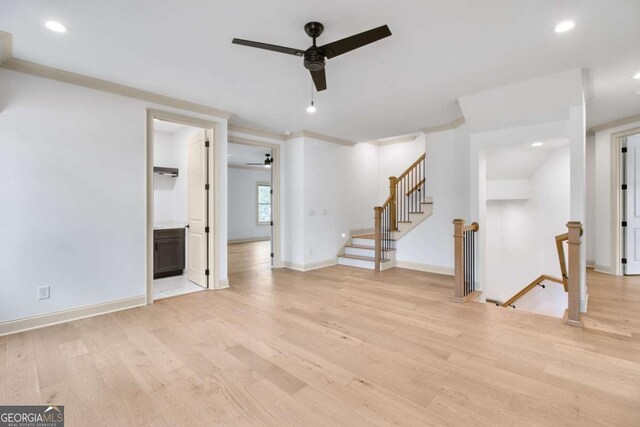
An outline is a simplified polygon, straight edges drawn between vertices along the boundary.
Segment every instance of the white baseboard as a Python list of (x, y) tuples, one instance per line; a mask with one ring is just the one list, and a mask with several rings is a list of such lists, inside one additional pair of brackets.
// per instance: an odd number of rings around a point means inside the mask
[(432, 273), (445, 275), (454, 276), (454, 269), (450, 267), (438, 266), (419, 263), (404, 261), (396, 260), (395, 265), (397, 268), (401, 268), (419, 271)]
[(230, 287), (229, 283), (229, 279), (228, 278), (226, 279), (219, 279), (218, 284), (218, 285), (215, 289), (215, 290), (219, 290), (226, 289)]
[(613, 274), (610, 267), (602, 265), (596, 264), (594, 266), (594, 271), (603, 273), (608, 274)]
[(337, 258), (338, 257), (326, 260), (307, 264), (301, 264), (284, 261), (284, 267), (294, 270), (304, 272), (330, 266), (337, 264)]
[(269, 241), (271, 237), (267, 236), (265, 237), (257, 237), (249, 238), (233, 239), (229, 239), (227, 242), (228, 244), (245, 243), (263, 241)]
[(53, 325), (89, 317), (115, 312), (127, 309), (146, 305), (146, 299), (144, 295), (123, 299), (61, 311), (14, 320), (0, 323), (0, 336), (6, 335)]

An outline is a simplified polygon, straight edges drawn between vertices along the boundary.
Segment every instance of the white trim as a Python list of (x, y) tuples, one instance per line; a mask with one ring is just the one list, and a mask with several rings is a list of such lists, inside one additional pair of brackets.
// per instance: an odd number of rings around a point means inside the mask
[(226, 242), (229, 244), (249, 243), (252, 242), (269, 241), (270, 237), (266, 236), (267, 237), (253, 237), (249, 238), (231, 239)]
[(195, 103), (130, 87), (107, 81), (58, 69), (14, 58), (10, 58), (2, 63), (2, 68), (75, 85), (136, 99), (151, 103), (165, 106), (201, 114), (227, 119), (231, 117), (232, 113)]
[(241, 165), (227, 164), (228, 168), (233, 169), (249, 170), (256, 171), (269, 171), (267, 170), (269, 169), (262, 166), (260, 166)]
[(146, 162), (146, 243), (146, 282), (145, 293), (147, 304), (153, 304), (153, 247), (154, 203), (153, 183), (154, 149), (154, 118), (201, 128), (208, 133), (210, 143), (208, 153), (209, 174), (208, 182), (213, 183), (208, 203), (208, 217), (209, 227), (213, 232), (209, 234), (208, 245), (208, 266), (210, 272), (208, 288), (218, 290), (220, 266), (219, 242), (220, 188), (220, 169), (217, 163), (220, 148), (219, 123), (160, 110), (152, 109), (147, 109)]
[(216, 288), (214, 289), (219, 290), (226, 289), (230, 287), (229, 284), (229, 280), (227, 279), (220, 279)]
[(613, 128), (620, 127), (625, 125), (634, 123), (640, 121), (640, 114), (634, 115), (615, 120), (598, 125), (592, 127), (587, 131), (594, 133)]
[(272, 139), (284, 141), (286, 137), (286, 135), (278, 133), (256, 129), (233, 125), (230, 124), (228, 128), (229, 131), (232, 132)]
[(611, 144), (611, 185), (610, 189), (611, 195), (610, 202), (611, 216), (610, 220), (611, 242), (611, 250), (610, 267), (608, 273), (615, 275), (623, 275), (622, 261), (623, 251), (622, 244), (623, 240), (621, 223), (623, 216), (622, 206), (623, 202), (621, 186), (623, 180), (621, 162), (621, 155), (622, 139), (640, 133), (640, 127), (637, 127), (610, 134)]
[(610, 266), (595, 264), (594, 267), (594, 271), (597, 272), (608, 274), (614, 274)]
[(303, 264), (293, 263), (288, 261), (284, 261), (284, 267), (287, 268), (298, 271), (305, 272), (313, 270), (327, 267), (332, 266), (337, 264), (337, 258), (333, 258), (326, 260), (307, 264)]
[(406, 269), (425, 272), (446, 275), (451, 276), (455, 275), (454, 268), (450, 267), (439, 266), (413, 262), (396, 260), (396, 267)]
[(0, 336), (21, 332), (76, 320), (119, 311), (136, 307), (144, 306), (147, 298), (143, 295), (133, 297), (102, 303), (91, 305), (50, 313), (9, 321), (0, 323)]
[(0, 66), (6, 61), (12, 58), (12, 34), (7, 32), (0, 31)]
[(466, 123), (465, 117), (459, 117), (451, 122), (446, 124), (428, 127), (421, 130), (423, 133), (428, 134), (436, 133), (455, 129), (461, 126)]
[(286, 141), (293, 139), (302, 137), (309, 138), (331, 143), (348, 146), (352, 146), (356, 145), (356, 142), (348, 140), (325, 135), (309, 131), (304, 130), (297, 132), (285, 136)]

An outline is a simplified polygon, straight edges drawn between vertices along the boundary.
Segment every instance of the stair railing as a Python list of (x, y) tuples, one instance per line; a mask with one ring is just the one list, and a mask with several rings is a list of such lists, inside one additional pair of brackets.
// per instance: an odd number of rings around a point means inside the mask
[[(564, 315), (564, 322), (569, 325), (574, 326), (583, 326), (580, 317), (580, 254), (581, 236), (583, 232), (582, 227), (580, 222), (567, 222), (568, 232), (555, 236), (556, 247), (562, 279), (546, 275), (541, 275), (525, 287), (504, 303), (496, 303), (496, 305), (515, 308), (515, 302), (537, 286), (545, 287), (541, 282), (550, 281), (563, 285), (564, 291), (568, 293), (568, 307)], [(569, 250), (568, 259), (568, 268), (564, 248), (564, 242), (567, 242)]]
[(480, 291), (476, 290), (475, 284), (476, 284), (476, 250), (475, 240), (476, 234), (479, 229), (479, 225), (475, 222), (470, 225), (466, 226), (464, 219), (456, 219), (453, 221), (454, 227), (454, 271), (455, 275), (454, 296), (454, 300), (461, 302), (465, 302), (474, 300), (480, 295)]
[(422, 205), (425, 201), (425, 191), (426, 157), (424, 153), (398, 177), (389, 177), (389, 195), (383, 205), (374, 208), (375, 232), (375, 270), (379, 271), (382, 263), (387, 252), (393, 248), (393, 232), (398, 231), (398, 222), (410, 222), (410, 213), (422, 212)]

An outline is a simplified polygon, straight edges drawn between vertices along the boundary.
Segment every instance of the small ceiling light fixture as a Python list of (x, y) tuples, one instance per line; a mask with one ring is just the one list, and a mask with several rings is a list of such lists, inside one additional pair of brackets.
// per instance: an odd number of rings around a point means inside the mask
[(533, 147), (540, 147), (544, 145), (544, 143), (539, 141), (535, 142), (530, 145)]
[(563, 21), (556, 25), (555, 30), (556, 33), (563, 33), (569, 31), (575, 27), (575, 23), (573, 21), (567, 20)]
[(48, 21), (45, 23), (45, 27), (52, 31), (59, 33), (65, 33), (70, 29), (65, 25), (56, 21)]
[(633, 77), (634, 79), (639, 80), (640, 80), (640, 71), (636, 73)]
[(314, 104), (313, 92), (314, 92), (313, 82), (312, 81), (311, 90), (311, 104), (306, 108), (307, 113), (312, 114), (316, 112), (317, 110)]

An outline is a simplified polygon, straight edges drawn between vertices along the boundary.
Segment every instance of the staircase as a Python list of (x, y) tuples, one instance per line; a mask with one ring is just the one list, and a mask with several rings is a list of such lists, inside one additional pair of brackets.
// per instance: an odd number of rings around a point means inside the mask
[(338, 256), (338, 264), (374, 270), (384, 270), (395, 266), (395, 254), (396, 242), (433, 213), (433, 201), (431, 197), (425, 196), (425, 155), (423, 155), (398, 177), (390, 177), (390, 192), (389, 196), (383, 205), (374, 208), (375, 227), (373, 233), (353, 235)]

